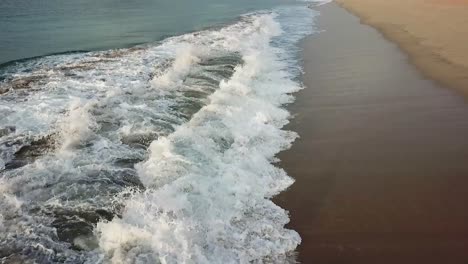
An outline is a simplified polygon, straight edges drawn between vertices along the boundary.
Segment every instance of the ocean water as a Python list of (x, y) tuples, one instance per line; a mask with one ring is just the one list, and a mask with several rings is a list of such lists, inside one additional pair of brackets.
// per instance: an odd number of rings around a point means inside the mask
[[(294, 100), (293, 93), (303, 88), (298, 78), (301, 72), (298, 43), (303, 37), (314, 33), (313, 20), (319, 14), (303, 2), (241, 1), (234, 3), (185, 2), (177, 5), (168, 1), (134, 1), (131, 5), (122, 1), (75, 1), (68, 7), (50, 9), (57, 1), (7, 1), (1, 3), (0, 25), (8, 37), (0, 40), (2, 61), (16, 60), (0, 67), (0, 256), (2, 263), (284, 263), (294, 261), (294, 251), (301, 241), (299, 234), (284, 227), (289, 221), (288, 212), (273, 203), (270, 198), (292, 185), (293, 179), (275, 164), (277, 153), (288, 148), (297, 137), (296, 133), (282, 129), (290, 117), (284, 105)], [(35, 12), (46, 12), (49, 18), (37, 17)], [(54, 41), (43, 39), (46, 34), (54, 35)], [(82, 8), (84, 2), (94, 7)], [(157, 12), (156, 6), (166, 7)]]
[(239, 0), (235, 1), (221, 0), (179, 0), (175, 2), (170, 0), (136, 0), (132, 1), (110, 0), (75, 0), (71, 1), (53, 0), (1, 0), (0, 5), (0, 64), (10, 61), (56, 53), (74, 51), (87, 51), (130, 47), (136, 44), (158, 41), (167, 37), (202, 29), (217, 24), (232, 22), (241, 14), (265, 8), (270, 8), (280, 3), (293, 3), (293, 0)]

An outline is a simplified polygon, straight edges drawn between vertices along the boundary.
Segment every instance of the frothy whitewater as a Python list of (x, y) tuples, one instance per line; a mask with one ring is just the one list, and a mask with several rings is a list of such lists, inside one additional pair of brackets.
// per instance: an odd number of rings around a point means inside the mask
[(0, 258), (3, 263), (286, 263), (301, 240), (297, 233), (284, 227), (290, 221), (287, 212), (273, 203), (270, 199), (294, 182), (282, 169), (274, 165), (276, 153), (288, 148), (297, 136), (294, 132), (282, 130), (290, 115), (282, 106), (293, 101), (292, 94), (302, 88), (297, 78), (301, 71), (297, 57), (298, 41), (312, 32), (314, 11), (302, 6), (290, 6), (243, 16), (234, 24), (178, 36), (156, 43), (125, 49), (49, 56), (11, 64), (0, 69)]

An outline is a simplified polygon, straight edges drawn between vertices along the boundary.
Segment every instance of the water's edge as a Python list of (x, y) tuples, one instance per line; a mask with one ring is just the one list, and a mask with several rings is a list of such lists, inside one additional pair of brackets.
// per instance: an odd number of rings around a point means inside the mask
[(302, 69), (297, 63), (298, 41), (314, 31), (311, 26), (315, 12), (303, 6), (277, 7), (273, 12), (262, 12), (245, 15), (236, 23), (217, 29), (211, 29), (173, 37), (156, 44), (147, 44), (125, 49), (79, 53), (69, 53), (18, 61), (4, 66), (0, 75), (0, 151), (0, 194), (4, 197), (0, 203), (0, 231), (6, 235), (0, 242), (0, 256), (5, 262), (126, 263), (130, 261), (179, 263), (184, 262), (205, 263), (286, 262), (300, 242), (300, 236), (294, 231), (283, 228), (289, 219), (286, 211), (269, 200), (294, 182), (281, 168), (273, 165), (276, 153), (288, 148), (296, 137), (295, 132), (281, 130), (290, 117), (283, 105), (293, 100), (292, 93), (303, 88), (297, 79)]

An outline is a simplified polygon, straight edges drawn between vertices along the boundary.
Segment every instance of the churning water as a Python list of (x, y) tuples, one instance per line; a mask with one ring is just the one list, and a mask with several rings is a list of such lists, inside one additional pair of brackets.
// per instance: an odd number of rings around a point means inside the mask
[(41, 57), (5, 64), (0, 71), (0, 260), (5, 263), (283, 263), (288, 261), (301, 240), (297, 233), (284, 227), (289, 220), (287, 212), (273, 203), (270, 199), (293, 183), (292, 178), (274, 164), (276, 153), (288, 148), (297, 136), (294, 132), (282, 130), (290, 115), (282, 106), (294, 100), (292, 94), (302, 88), (298, 79), (301, 69), (297, 54), (298, 40), (313, 32), (313, 18), (317, 13), (303, 5), (284, 5), (266, 10), (247, 13), (231, 23), (128, 48), (88, 52), (78, 52)]

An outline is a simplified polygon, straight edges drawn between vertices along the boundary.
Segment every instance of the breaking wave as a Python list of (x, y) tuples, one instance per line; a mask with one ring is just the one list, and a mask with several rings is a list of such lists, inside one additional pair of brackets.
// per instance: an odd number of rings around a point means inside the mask
[(170, 38), (158, 43), (117, 50), (50, 56), (10, 65), (2, 70), (0, 89), (0, 151), (0, 232), (6, 235), (0, 239), (0, 257), (4, 263), (29, 263), (282, 263), (293, 260), (293, 252), (301, 240), (297, 233), (284, 227), (289, 221), (288, 213), (270, 200), (294, 182), (282, 169), (274, 165), (276, 153), (288, 148), (297, 136), (294, 132), (282, 130), (290, 115), (282, 106), (293, 101), (292, 94), (302, 88), (297, 78), (301, 70), (296, 54), (298, 41), (312, 31), (313, 11), (301, 6), (276, 8), (274, 12), (249, 13), (235, 23), (222, 28), (201, 31)]

